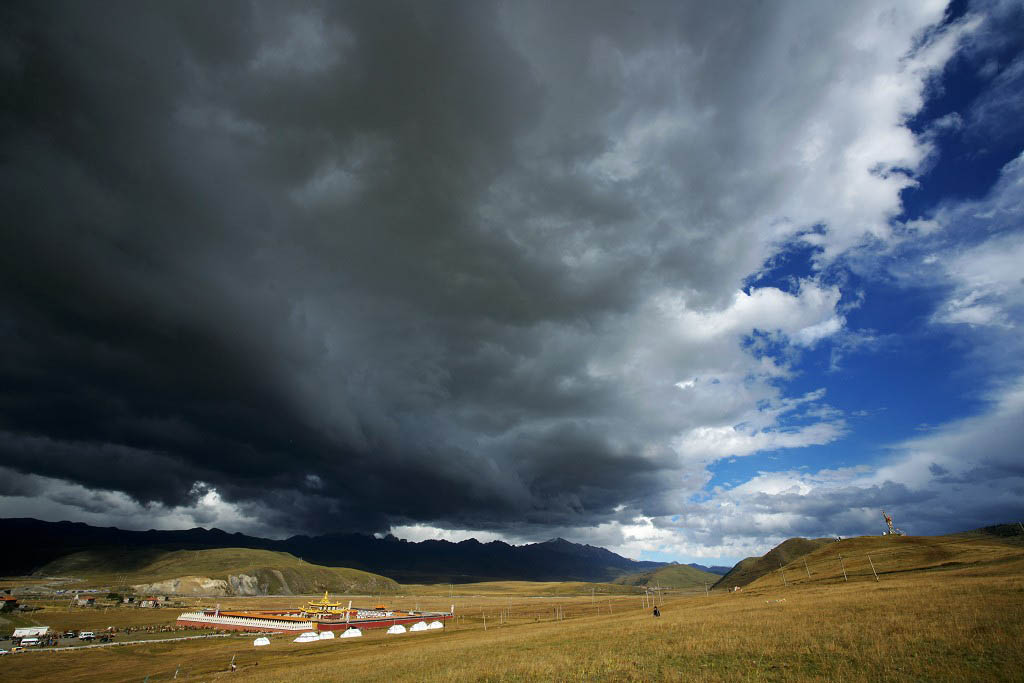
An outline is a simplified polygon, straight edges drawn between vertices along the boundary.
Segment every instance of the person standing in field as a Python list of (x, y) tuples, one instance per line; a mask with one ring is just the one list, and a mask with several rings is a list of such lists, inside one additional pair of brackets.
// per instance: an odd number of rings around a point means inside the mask
[(660, 611), (658, 606), (653, 607), (653, 616), (655, 617), (659, 617), (661, 616)]

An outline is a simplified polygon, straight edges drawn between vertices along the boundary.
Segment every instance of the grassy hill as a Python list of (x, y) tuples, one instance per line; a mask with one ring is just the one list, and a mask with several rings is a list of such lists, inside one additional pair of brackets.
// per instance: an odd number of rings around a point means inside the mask
[(357, 593), (392, 593), (400, 587), (391, 579), (359, 570), (315, 565), (283, 552), (238, 548), (164, 551), (156, 549), (136, 549), (110, 548), (76, 552), (45, 565), (36, 574), (42, 576), (67, 576), (81, 579), (84, 585), (116, 587), (142, 592), (208, 595), (302, 594), (323, 591)]
[(913, 572), (934, 572), (976, 566), (993, 566), (1020, 561), (1024, 535), (1021, 531), (1011, 535), (1014, 530), (1010, 527), (1010, 534), (982, 530), (939, 536), (869, 536), (850, 538), (825, 544), (801, 556), (784, 563), (781, 571), (763, 574), (748, 584), (750, 589), (768, 588), (827, 580), (847, 582), (865, 580), (873, 581), (876, 574), (879, 578)]
[(705, 585), (711, 586), (722, 578), (718, 575), (696, 569), (687, 565), (669, 565), (649, 572), (630, 574), (617, 578), (614, 583), (630, 586), (657, 587), (687, 590), (704, 589)]
[(785, 565), (789, 564), (822, 547), (837, 542), (830, 538), (809, 539), (801, 538), (791, 538), (777, 546), (761, 557), (752, 557), (742, 560), (728, 573), (718, 579), (714, 587), (723, 588), (730, 588), (734, 586), (745, 586)]

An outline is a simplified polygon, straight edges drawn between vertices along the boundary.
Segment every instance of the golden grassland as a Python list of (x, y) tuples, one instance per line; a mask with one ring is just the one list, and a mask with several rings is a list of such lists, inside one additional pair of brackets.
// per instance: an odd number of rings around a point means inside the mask
[[(487, 681), (554, 680), (605, 681), (687, 680), (717, 681), (860, 680), (1021, 680), (1024, 662), (1024, 549), (984, 540), (953, 545), (910, 539), (854, 539), (857, 543), (840, 544), (835, 559), (826, 554), (795, 561), (776, 574), (763, 577), (738, 593), (666, 595), (660, 620), (652, 617), (639, 596), (542, 596), (477, 592), (456, 597), (459, 619), (443, 631), (390, 636), (368, 630), (363, 638), (298, 645), (285, 636), (273, 636), (270, 648), (254, 649), (249, 636), (61, 653), (21, 654), (0, 659), (0, 679), (12, 680), (113, 681), (170, 680), (178, 669), (178, 679), (267, 681), (404, 680)], [(418, 598), (440, 609), (452, 600), (445, 594)], [(847, 581), (839, 569), (838, 551), (849, 560)], [(876, 582), (865, 555), (871, 553), (880, 578)], [(233, 654), (240, 671), (226, 672)]]
[(12, 614), (0, 616), (0, 632), (8, 633), (19, 627), (46, 625), (57, 631), (78, 630), (101, 631), (109, 627), (136, 627), (163, 626), (173, 623), (183, 609), (115, 607), (106, 608), (67, 608), (66, 603), (59, 605), (50, 602), (29, 601), (34, 605), (43, 609), (23, 614)]

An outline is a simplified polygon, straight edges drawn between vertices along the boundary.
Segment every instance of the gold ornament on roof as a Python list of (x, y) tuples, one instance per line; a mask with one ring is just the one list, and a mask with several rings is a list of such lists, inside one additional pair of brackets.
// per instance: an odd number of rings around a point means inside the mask
[(342, 612), (341, 606), (341, 602), (331, 602), (327, 591), (325, 591), (323, 598), (319, 600), (307, 602), (303, 610), (308, 613), (312, 614), (323, 613), (333, 613)]

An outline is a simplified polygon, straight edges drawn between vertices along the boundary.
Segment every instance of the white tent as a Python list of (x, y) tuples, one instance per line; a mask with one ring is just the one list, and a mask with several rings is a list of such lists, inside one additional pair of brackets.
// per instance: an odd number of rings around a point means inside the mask
[(313, 631), (303, 633), (299, 636), (294, 639), (293, 642), (315, 642), (319, 640), (319, 635)]
[(335, 639), (335, 634), (331, 631), (324, 631), (319, 633), (319, 639), (322, 640)]
[(406, 632), (406, 628), (399, 624), (395, 624), (387, 630), (387, 634), (400, 634)]
[(270, 640), (266, 637), (259, 637), (254, 640), (253, 645), (256, 647), (266, 646), (270, 645)]
[(428, 626), (429, 629), (440, 629), (444, 628), (444, 624), (440, 621), (434, 620), (436, 621), (431, 622)]
[(429, 629), (429, 627), (425, 621), (420, 621), (411, 626), (409, 630), (413, 632), (424, 631)]
[(13, 633), (12, 638), (36, 637), (46, 635), (50, 627), (46, 626), (40, 626), (38, 627), (30, 627), (16, 628)]
[(344, 638), (360, 637), (363, 635), (360, 629), (352, 627), (348, 629), (342, 633), (339, 637)]

